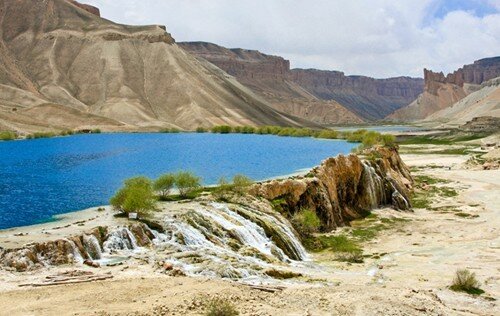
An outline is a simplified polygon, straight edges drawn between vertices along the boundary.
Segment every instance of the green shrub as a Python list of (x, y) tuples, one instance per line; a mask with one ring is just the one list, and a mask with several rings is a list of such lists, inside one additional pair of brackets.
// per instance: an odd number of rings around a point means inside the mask
[(205, 133), (209, 131), (205, 128), (203, 127), (198, 127), (196, 130), (197, 133)]
[(170, 193), (175, 184), (176, 178), (177, 177), (173, 174), (168, 173), (170, 174), (165, 174), (156, 179), (153, 185), (154, 190), (160, 193), (161, 198), (166, 198)]
[(327, 139), (337, 139), (339, 136), (338, 132), (334, 130), (328, 130), (326, 129), (321, 131), (315, 135), (316, 138)]
[(181, 131), (180, 129), (176, 128), (164, 128), (166, 129), (161, 129), (160, 132), (163, 133), (180, 133)]
[(250, 186), (254, 183), (251, 179), (244, 175), (238, 174), (233, 177), (233, 181), (232, 188), (233, 191), (238, 194), (245, 194)]
[(195, 175), (193, 173), (184, 171), (179, 171), (175, 176), (175, 183), (179, 191), (179, 195), (184, 198), (197, 189), (201, 187), (201, 179)]
[(295, 228), (299, 233), (300, 235), (305, 237), (309, 236), (318, 231), (321, 225), (321, 221), (313, 210), (304, 209), (293, 215), (292, 223)]
[(233, 303), (229, 300), (221, 298), (215, 298), (210, 300), (206, 303), (205, 310), (206, 310), (205, 315), (208, 316), (235, 316), (239, 315), (239, 313)]
[(100, 134), (102, 132), (101, 129), (95, 128), (97, 129), (92, 129), (91, 133), (94, 134)]
[(226, 125), (223, 125), (219, 126), (214, 126), (211, 130), (212, 133), (216, 133), (225, 134), (231, 133), (233, 130), (231, 126)]
[(450, 287), (451, 290), (465, 292), (470, 294), (474, 294), (479, 295), (485, 292), (479, 288), (480, 284), (476, 277), (475, 273), (473, 273), (466, 269), (457, 270), (451, 286)]
[(0, 131), (0, 140), (3, 141), (13, 140), (16, 139), (16, 134), (14, 132), (10, 131)]
[(111, 198), (110, 203), (113, 207), (127, 214), (133, 212), (135, 212), (141, 215), (145, 215), (155, 207), (155, 199), (151, 180), (145, 177), (135, 177), (129, 179), (124, 182), (124, 186)]

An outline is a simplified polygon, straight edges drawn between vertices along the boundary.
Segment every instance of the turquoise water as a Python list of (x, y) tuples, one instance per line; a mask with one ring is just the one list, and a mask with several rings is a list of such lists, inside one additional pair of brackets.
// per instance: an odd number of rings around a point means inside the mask
[(182, 169), (192, 171), (202, 177), (204, 185), (215, 184), (221, 176), (230, 178), (239, 172), (257, 180), (293, 173), (300, 169), (313, 167), (325, 158), (342, 153), (349, 153), (356, 144), (339, 141), (284, 137), (266, 135), (218, 134), (145, 134), (112, 134), (82, 135), (45, 139), (4, 142), (0, 142), (0, 229), (34, 224), (51, 220), (55, 215), (105, 204), (126, 178), (138, 175), (143, 175), (154, 178), (165, 172), (174, 172)]

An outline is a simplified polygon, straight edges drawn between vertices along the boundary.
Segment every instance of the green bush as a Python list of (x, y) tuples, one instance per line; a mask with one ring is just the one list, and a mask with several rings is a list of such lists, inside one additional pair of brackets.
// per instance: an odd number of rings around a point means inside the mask
[(321, 221), (314, 211), (306, 209), (304, 209), (293, 215), (292, 223), (295, 228), (300, 235), (306, 237), (311, 235), (316, 232), (318, 232), (321, 225)]
[(95, 128), (97, 129), (94, 129), (90, 132), (93, 134), (100, 134), (102, 132), (101, 129)]
[(160, 132), (163, 133), (180, 133), (181, 131), (180, 129), (176, 128), (164, 128), (166, 129), (161, 129)]
[(173, 174), (168, 173), (170, 174), (165, 174), (156, 179), (153, 185), (154, 190), (160, 193), (161, 198), (166, 198), (170, 193), (170, 192), (174, 186), (176, 181), (176, 176)]
[(451, 290), (465, 292), (470, 294), (474, 294), (479, 295), (485, 292), (479, 288), (480, 284), (476, 277), (475, 273), (473, 273), (466, 269), (457, 270), (452, 284), (450, 287)]
[(208, 316), (235, 316), (239, 315), (239, 313), (233, 303), (229, 300), (221, 298), (216, 298), (209, 300), (206, 304), (205, 308), (206, 310), (205, 315)]
[(13, 140), (16, 139), (16, 134), (14, 132), (10, 131), (0, 131), (0, 140), (3, 141)]
[(211, 130), (212, 133), (216, 133), (225, 134), (231, 133), (233, 130), (231, 126), (226, 125), (223, 125), (219, 126), (214, 126)]
[(327, 139), (337, 139), (339, 136), (338, 132), (334, 130), (328, 130), (326, 129), (321, 131), (315, 135), (316, 138)]
[(184, 171), (179, 171), (175, 176), (175, 183), (179, 191), (179, 195), (184, 198), (197, 189), (201, 187), (201, 179), (195, 175), (193, 173)]
[(205, 128), (203, 127), (198, 127), (196, 130), (197, 133), (205, 133), (209, 131)]
[(135, 177), (129, 179), (124, 182), (124, 186), (111, 198), (110, 203), (113, 207), (127, 214), (133, 212), (135, 212), (141, 215), (145, 215), (155, 207), (155, 199), (151, 180), (145, 177)]
[(244, 175), (238, 174), (233, 177), (233, 183), (232, 188), (235, 193), (242, 194), (246, 193), (248, 189), (253, 183), (251, 179)]

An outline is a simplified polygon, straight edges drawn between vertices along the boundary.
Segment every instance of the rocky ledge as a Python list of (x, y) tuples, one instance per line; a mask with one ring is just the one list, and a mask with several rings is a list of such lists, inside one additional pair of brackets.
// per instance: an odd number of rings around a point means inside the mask
[(338, 227), (348, 225), (350, 221), (365, 216), (369, 210), (383, 206), (392, 205), (395, 209), (404, 210), (410, 210), (409, 194), (413, 180), (408, 168), (401, 159), (396, 149), (376, 148), (364, 152), (367, 159), (362, 159), (356, 155), (340, 156), (323, 161), (321, 165), (315, 168), (304, 177), (270, 181), (255, 185), (250, 193), (268, 200), (290, 214), (297, 212), (302, 209), (314, 210), (323, 222), (322, 231), (328, 231)]

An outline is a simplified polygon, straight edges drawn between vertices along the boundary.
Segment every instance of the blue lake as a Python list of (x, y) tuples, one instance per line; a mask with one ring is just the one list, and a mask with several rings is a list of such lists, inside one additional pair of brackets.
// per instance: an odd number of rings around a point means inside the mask
[(0, 142), (0, 229), (34, 224), (52, 220), (54, 215), (106, 204), (125, 179), (137, 175), (143, 175), (154, 178), (165, 172), (174, 172), (182, 169), (192, 171), (201, 177), (206, 185), (217, 183), (220, 177), (230, 178), (236, 174), (244, 174), (255, 180), (259, 180), (292, 173), (304, 168), (309, 168), (319, 164), (322, 159), (342, 153), (347, 154), (357, 145), (343, 141), (256, 135), (228, 134), (230, 135), (185, 133), (175, 134), (111, 134), (81, 135), (46, 139)]

